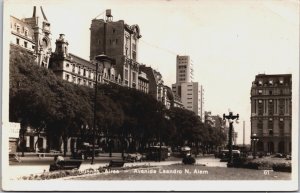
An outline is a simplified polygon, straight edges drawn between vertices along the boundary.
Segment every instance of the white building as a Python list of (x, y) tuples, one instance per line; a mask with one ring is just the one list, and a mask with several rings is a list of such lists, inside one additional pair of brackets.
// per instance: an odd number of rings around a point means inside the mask
[(192, 82), (193, 80), (193, 63), (189, 56), (181, 56), (177, 55), (176, 60), (176, 83)]
[(194, 112), (199, 116), (201, 117), (202, 121), (204, 117), (203, 112), (203, 106), (204, 102), (203, 97), (203, 87), (197, 82), (193, 82), (193, 63), (189, 56), (181, 56), (177, 55), (176, 68), (176, 83), (172, 85), (172, 90), (174, 94), (179, 96), (181, 99), (182, 103), (185, 108)]

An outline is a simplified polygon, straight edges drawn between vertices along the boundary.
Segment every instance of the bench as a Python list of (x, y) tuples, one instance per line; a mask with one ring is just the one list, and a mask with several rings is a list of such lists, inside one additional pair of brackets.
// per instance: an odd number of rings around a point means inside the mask
[(110, 168), (111, 167), (123, 167), (125, 162), (121, 160), (111, 160), (109, 163), (108, 167)]
[(82, 161), (76, 160), (63, 160), (65, 161), (60, 161), (56, 163), (50, 165), (49, 171), (62, 170), (66, 170), (79, 169), (80, 165), (81, 165)]

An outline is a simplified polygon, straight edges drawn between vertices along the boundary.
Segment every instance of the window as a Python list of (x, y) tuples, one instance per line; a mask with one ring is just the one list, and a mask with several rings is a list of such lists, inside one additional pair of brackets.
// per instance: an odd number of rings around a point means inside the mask
[(273, 93), (273, 91), (271, 90), (269, 90), (269, 95), (272, 95)]
[(86, 69), (83, 69), (83, 76), (86, 76)]
[(136, 44), (132, 44), (133, 50), (136, 51)]
[(115, 40), (116, 44), (118, 44), (118, 39)]
[(258, 83), (261, 87), (262, 84), (262, 81), (260, 81), (262, 80), (258, 81)]
[(115, 29), (113, 29), (112, 32), (115, 33)]
[(132, 82), (135, 82), (136, 77), (136, 73), (134, 72), (132, 72)]
[(66, 74), (66, 80), (69, 80), (69, 74)]
[(20, 27), (21, 26), (17, 25), (17, 32), (20, 33)]
[(25, 33), (24, 33), (26, 37), (28, 36), (28, 32), (29, 31), (25, 30)]
[(19, 37), (18, 39), (17, 37), (16, 42), (19, 46), (20, 42)]
[(134, 50), (132, 56), (133, 56), (133, 60), (136, 61), (136, 52)]
[(280, 80), (279, 83), (282, 84), (283, 84), (283, 80)]
[(25, 40), (24, 43), (24, 47), (27, 48), (28, 44)]
[(69, 67), (69, 63), (66, 63), (66, 67)]
[(261, 94), (262, 94), (262, 90), (258, 90), (258, 93)]
[(272, 85), (273, 85), (273, 80), (269, 80), (269, 84)]
[(35, 47), (36, 46), (32, 45), (32, 49), (35, 49)]

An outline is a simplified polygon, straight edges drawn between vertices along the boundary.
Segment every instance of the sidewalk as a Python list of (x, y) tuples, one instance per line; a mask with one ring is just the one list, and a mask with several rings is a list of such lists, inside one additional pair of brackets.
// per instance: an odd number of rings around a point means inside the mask
[[(53, 157), (44, 157), (40, 158), (36, 156), (26, 156), (24, 157), (20, 157), (22, 161), (21, 163), (15, 163), (9, 166), (9, 171), (7, 175), (11, 179), (15, 179), (22, 176), (26, 176), (38, 174), (49, 171), (49, 167), (53, 162)], [(98, 169), (99, 167), (103, 167), (108, 165), (110, 160), (121, 160), (121, 153), (113, 153), (111, 158), (108, 153), (104, 154), (100, 154), (99, 156), (95, 157), (95, 161), (93, 165), (91, 163), (91, 159), (85, 160), (81, 160), (83, 161), (79, 169), (79, 170), (83, 171), (90, 168), (94, 169)], [(129, 163), (125, 163), (123, 167), (142, 166), (144, 165), (149, 166), (163, 166), (177, 164), (182, 164), (182, 158), (176, 158), (172, 157), (167, 160), (159, 162), (152, 161), (148, 161)], [(196, 157), (196, 164), (203, 164), (209, 167), (226, 167), (226, 163), (214, 158), (210, 156), (208, 157)], [(70, 157), (65, 157), (66, 161), (70, 159)]]

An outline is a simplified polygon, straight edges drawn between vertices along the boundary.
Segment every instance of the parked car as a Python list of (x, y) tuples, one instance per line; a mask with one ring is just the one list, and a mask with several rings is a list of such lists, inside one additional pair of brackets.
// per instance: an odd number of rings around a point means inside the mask
[[(92, 157), (93, 153), (93, 146), (87, 143), (84, 143), (81, 149), (78, 149), (76, 153), (75, 151), (72, 155), (72, 158), (75, 159), (87, 159), (91, 157)], [(103, 152), (102, 148), (100, 148), (97, 146), (95, 146), (95, 156), (98, 156), (98, 154)]]
[(145, 158), (145, 156), (139, 153), (131, 153), (130, 155), (129, 153), (125, 159), (125, 161), (130, 162), (135, 162), (140, 161), (140, 162), (144, 160)]
[[(219, 161), (224, 162), (225, 162), (229, 160), (229, 150), (222, 150), (221, 153), (220, 158), (221, 160)], [(232, 155), (233, 159), (241, 157), (240, 156), (240, 151), (238, 150), (232, 150)]]
[(276, 153), (274, 157), (277, 158), (284, 158), (285, 156), (281, 153)]

